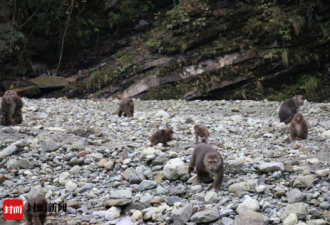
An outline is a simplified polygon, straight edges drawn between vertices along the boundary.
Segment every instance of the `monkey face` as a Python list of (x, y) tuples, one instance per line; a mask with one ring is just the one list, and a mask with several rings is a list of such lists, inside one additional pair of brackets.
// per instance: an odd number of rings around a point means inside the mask
[(209, 171), (215, 171), (217, 170), (219, 166), (219, 162), (218, 157), (213, 156), (209, 156), (207, 160), (208, 166)]
[(8, 104), (12, 104), (14, 101), (14, 97), (17, 96), (16, 92), (12, 90), (8, 90), (10, 91), (6, 91), (4, 97), (4, 98), (7, 103)]
[(298, 105), (302, 106), (304, 102), (304, 100), (302, 96), (301, 95), (298, 95), (294, 96), (295, 101), (299, 104)]
[(302, 114), (298, 113), (295, 115), (295, 120), (299, 123), (303, 118)]

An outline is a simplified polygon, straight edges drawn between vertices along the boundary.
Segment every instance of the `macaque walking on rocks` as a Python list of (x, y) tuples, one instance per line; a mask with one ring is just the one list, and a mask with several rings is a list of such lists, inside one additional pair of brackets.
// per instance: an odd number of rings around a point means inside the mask
[(220, 191), (219, 190), (223, 180), (224, 170), (224, 166), (223, 159), (220, 153), (209, 144), (205, 142), (207, 141), (203, 138), (201, 143), (196, 146), (190, 160), (188, 170), (188, 175), (196, 168), (197, 175), (200, 182), (204, 177), (208, 177), (211, 173), (214, 177), (213, 187), (216, 192)]
[(282, 104), (280, 108), (279, 113), (280, 122), (284, 122), (286, 124), (290, 123), (294, 116), (298, 111), (299, 107), (303, 105), (304, 101), (302, 96), (300, 95), (296, 95), (290, 99), (285, 100)]
[(134, 104), (132, 99), (125, 99), (123, 100), (122, 100), (119, 106), (118, 113), (118, 115), (120, 118), (123, 113), (124, 117), (133, 117), (134, 115)]
[(205, 139), (205, 141), (206, 143), (209, 136), (210, 136), (210, 132), (204, 127), (200, 125), (195, 125), (194, 127), (196, 142), (195, 144), (198, 144), (199, 142), (198, 138), (201, 137)]
[(298, 113), (296, 114), (295, 114), (293, 119), (291, 122), (290, 127), (290, 131), (291, 139), (294, 140), (306, 139), (308, 135), (308, 125), (302, 114)]
[[(48, 207), (46, 198), (42, 197), (36, 197), (30, 199), (25, 203), (23, 208), (24, 214), (25, 217), (27, 221), (27, 225), (33, 225), (31, 224), (38, 225), (44, 225), (46, 220), (47, 214), (47, 209)], [(36, 207), (34, 207), (34, 204), (36, 204)], [(43, 206), (40, 207), (40, 204), (41, 205)]]
[(154, 133), (149, 139), (151, 144), (148, 146), (153, 146), (158, 144), (161, 143), (162, 143), (164, 147), (168, 147), (167, 142), (171, 141), (173, 138), (173, 130), (169, 129), (163, 130), (165, 129), (163, 129)]
[(2, 99), (0, 113), (0, 124), (3, 125), (7, 126), (21, 124), (23, 120), (22, 115), (23, 100), (17, 95), (16, 91), (12, 90), (7, 90), (9, 91), (6, 91)]

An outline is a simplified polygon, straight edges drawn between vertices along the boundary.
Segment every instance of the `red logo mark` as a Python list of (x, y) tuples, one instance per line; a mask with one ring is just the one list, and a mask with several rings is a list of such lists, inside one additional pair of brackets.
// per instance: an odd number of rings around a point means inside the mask
[(6, 220), (21, 220), (23, 217), (23, 201), (18, 199), (7, 199), (3, 201), (3, 218)]

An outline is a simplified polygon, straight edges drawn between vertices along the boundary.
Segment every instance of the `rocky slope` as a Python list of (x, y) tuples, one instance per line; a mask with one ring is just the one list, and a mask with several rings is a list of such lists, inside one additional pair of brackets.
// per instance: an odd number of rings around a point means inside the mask
[[(102, 0), (98, 1), (77, 1), (66, 36), (63, 57), (57, 75), (71, 79), (67, 81), (70, 85), (55, 96), (80, 97), (107, 97), (112, 96), (140, 98), (146, 100), (159, 99), (214, 99), (251, 99), (260, 100), (265, 98), (278, 101), (288, 98), (295, 94), (303, 94), (310, 100), (318, 101), (330, 99), (329, 78), (330, 6), (326, 0), (289, 1), (285, 0), (271, 1), (248, 0), (239, 2), (224, 0), (183, 0), (179, 1), (163, 0), (142, 1), (138, 0)], [(0, 35), (0, 49), (3, 53), (0, 57), (0, 91), (13, 87), (24, 91), (23, 96), (35, 96), (39, 91), (45, 94), (45, 90), (25, 81), (18, 81), (12, 78), (55, 74), (58, 62), (65, 21), (70, 14), (67, 6), (63, 7), (55, 0), (48, 14), (48, 3), (40, 4), (36, 1), (25, 1), (30, 8), (21, 20), (17, 19), (18, 24), (29, 21), (23, 30), (8, 29), (8, 20), (14, 19), (15, 9), (11, 4), (6, 4), (5, 17), (0, 16), (0, 29), (6, 35)], [(58, 11), (62, 12), (58, 22), (48, 15)], [(40, 8), (44, 9), (39, 16), (33, 17), (30, 13)], [(47, 19), (40, 21), (44, 15)], [(15, 52), (10, 47), (15, 47)]]
[[(231, 225), (277, 224), (326, 225), (330, 220), (330, 154), (328, 149), (330, 138), (330, 124), (327, 120), (330, 115), (330, 104), (318, 104), (305, 102), (302, 112), (312, 125), (307, 140), (291, 142), (285, 125), (278, 122), (277, 113), (279, 102), (258, 101), (135, 101), (136, 112), (134, 118), (120, 118), (111, 113), (116, 110), (118, 101), (100, 100), (69, 100), (61, 98), (33, 100), (25, 99), (24, 116), (25, 124), (15, 127), (1, 127), (0, 144), (1, 148), (0, 191), (0, 199), (17, 198), (24, 200), (40, 194), (54, 203), (64, 202), (68, 204), (68, 212), (54, 213), (48, 217), (48, 222), (58, 221), (62, 224), (197, 224), (204, 223)], [(196, 183), (195, 176), (189, 177), (186, 172), (189, 160), (194, 147), (193, 123), (200, 123), (206, 126), (211, 133), (209, 141), (223, 156), (226, 164), (225, 179), (218, 194), (209, 189), (211, 184)], [(148, 137), (156, 130), (170, 126), (174, 131), (174, 139), (167, 148), (160, 146), (148, 147)], [(314, 126), (318, 117), (321, 125)]]

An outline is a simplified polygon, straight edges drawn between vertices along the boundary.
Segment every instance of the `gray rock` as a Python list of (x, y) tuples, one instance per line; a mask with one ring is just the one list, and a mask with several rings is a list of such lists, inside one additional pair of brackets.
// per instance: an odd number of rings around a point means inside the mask
[(111, 200), (107, 200), (103, 202), (103, 206), (107, 208), (109, 207), (116, 206), (121, 206), (128, 205), (132, 203), (132, 200), (128, 199), (109, 199)]
[(187, 172), (187, 167), (183, 161), (179, 158), (175, 158), (168, 161), (164, 167), (163, 171), (166, 178), (170, 180), (176, 180), (181, 176), (186, 174)]
[(307, 225), (328, 225), (329, 223), (323, 219), (316, 219), (318, 220), (313, 220), (307, 221)]
[(299, 189), (296, 189), (292, 190), (290, 193), (289, 191), (287, 198), (288, 196), (288, 203), (292, 204), (295, 203), (303, 201), (304, 197), (304, 196), (300, 191)]
[(68, 180), (70, 179), (71, 175), (71, 174), (67, 172), (64, 172), (60, 174), (59, 177), (59, 183), (63, 185), (65, 185)]
[(157, 156), (152, 162), (152, 164), (153, 166), (158, 165), (163, 165), (167, 160), (168, 162), (168, 158), (163, 155), (159, 156)]
[(292, 213), (290, 213), (283, 222), (283, 225), (296, 225), (298, 222), (298, 216), (297, 218), (296, 214)]
[(13, 144), (0, 151), (0, 159), (5, 158), (10, 155), (11, 155), (17, 151), (18, 149), (16, 145), (14, 144)]
[(166, 203), (170, 206), (172, 206), (175, 204), (173, 203), (179, 202), (183, 202), (184, 200), (182, 198), (173, 196), (174, 197), (168, 196), (170, 197), (165, 197), (165, 199), (164, 199)]
[(72, 192), (76, 191), (77, 187), (77, 184), (70, 180), (66, 182), (65, 187), (66, 185), (66, 190), (70, 192)]
[(236, 211), (237, 209), (238, 214), (242, 214), (240, 213), (248, 211), (252, 211), (254, 212), (259, 211), (260, 207), (259, 206), (259, 202), (256, 200), (249, 197), (250, 198), (245, 199), (237, 208)]
[(186, 205), (180, 208), (176, 209), (172, 211), (172, 217), (171, 217), (174, 224), (175, 225), (185, 225), (189, 220), (191, 216), (192, 212), (192, 206), (189, 204)]
[(157, 183), (158, 182), (154, 181), (145, 180), (141, 182), (139, 186), (139, 190), (142, 191), (153, 189), (157, 186)]
[(264, 219), (262, 215), (262, 214), (255, 212), (247, 211), (243, 211), (245, 212), (242, 212), (238, 215), (235, 218), (233, 225), (264, 225), (265, 223)]
[(49, 138), (48, 138), (41, 140), (40, 143), (42, 150), (46, 152), (51, 152), (59, 148), (60, 146), (60, 145), (56, 143), (53, 139)]
[(132, 220), (129, 216), (127, 216), (119, 220), (116, 224), (117, 225), (134, 225), (133, 221)]
[(72, 167), (69, 172), (71, 174), (79, 174), (81, 169), (81, 167), (77, 165), (73, 167)]
[(35, 165), (27, 159), (21, 159), (19, 162), (19, 167), (23, 169), (33, 169)]
[(234, 221), (234, 220), (228, 217), (223, 217), (222, 220), (222, 224), (225, 225), (233, 225)]
[(83, 191), (89, 190), (93, 188), (93, 184), (89, 183), (87, 184), (86, 184), (79, 188), (77, 190), (78, 193), (85, 192)]
[(232, 184), (228, 189), (228, 191), (233, 193), (237, 196), (241, 194), (241, 193), (245, 191), (249, 191), (252, 190), (251, 185), (257, 185), (258, 181), (257, 179), (253, 179), (243, 182)]
[(307, 206), (303, 203), (299, 202), (301, 203), (296, 203), (287, 205), (284, 210), (281, 217), (282, 221), (283, 221), (292, 213), (296, 214), (299, 220), (300, 219), (304, 219), (308, 213)]
[(165, 195), (167, 192), (167, 190), (161, 186), (159, 184), (156, 189), (157, 194), (161, 195)]
[(284, 171), (285, 167), (284, 167), (283, 163), (279, 162), (276, 162), (272, 163), (264, 163), (259, 166), (259, 170), (262, 172), (267, 172), (265, 173), (279, 171)]
[(140, 199), (141, 205), (142, 203), (145, 207), (149, 207), (150, 206), (150, 202), (153, 198), (153, 196), (148, 193), (144, 194), (143, 197), (142, 195)]
[(47, 189), (42, 187), (39, 185), (32, 187), (28, 194), (26, 196), (27, 200), (28, 200), (35, 197), (44, 197), (48, 191)]
[(308, 188), (313, 186), (314, 180), (314, 176), (312, 175), (307, 175), (305, 176), (298, 176), (294, 182), (293, 185), (293, 187), (302, 188)]
[(208, 209), (201, 211), (194, 213), (190, 219), (192, 222), (199, 223), (208, 223), (217, 220), (220, 216), (218, 210), (212, 209)]
[(114, 191), (110, 194), (110, 198), (113, 199), (121, 199), (125, 198), (128, 199), (132, 198), (132, 190), (130, 189), (127, 189), (123, 190), (118, 190)]
[(129, 175), (129, 183), (132, 184), (139, 184), (143, 181), (142, 180), (136, 173), (133, 173)]
[(326, 210), (328, 210), (330, 207), (330, 203), (328, 202), (324, 202), (320, 203), (320, 208)]
[(213, 203), (217, 202), (218, 198), (218, 194), (217, 193), (213, 191), (209, 191), (205, 196), (204, 201), (207, 203)]

